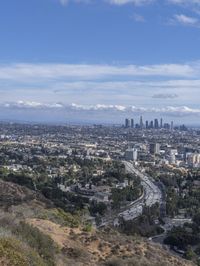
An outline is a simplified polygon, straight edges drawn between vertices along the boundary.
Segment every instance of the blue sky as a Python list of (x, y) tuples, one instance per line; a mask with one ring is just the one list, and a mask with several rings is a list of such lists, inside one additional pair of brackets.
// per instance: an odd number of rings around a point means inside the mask
[(5, 0), (0, 5), (0, 34), (1, 38), (0, 61), (0, 119), (58, 122), (89, 122), (122, 122), (126, 116), (131, 117), (138, 117), (141, 113), (148, 119), (155, 117), (163, 117), (168, 121), (173, 120), (179, 122), (198, 124), (200, 116), (199, 92), (200, 84), (200, 0), (79, 0)]

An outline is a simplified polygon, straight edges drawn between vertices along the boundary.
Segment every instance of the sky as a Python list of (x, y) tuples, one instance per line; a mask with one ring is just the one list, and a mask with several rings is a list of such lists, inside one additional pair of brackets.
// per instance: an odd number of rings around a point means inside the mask
[(93, 123), (122, 123), (126, 117), (138, 119), (141, 114), (145, 119), (162, 118), (167, 122), (174, 121), (178, 124), (182, 123), (200, 126), (200, 0), (27, 0), (7, 0), (0, 2), (0, 120), (40, 122)]

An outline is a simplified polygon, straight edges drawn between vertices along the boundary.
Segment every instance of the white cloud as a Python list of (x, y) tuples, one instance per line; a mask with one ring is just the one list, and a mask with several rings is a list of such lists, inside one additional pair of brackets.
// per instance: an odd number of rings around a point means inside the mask
[(200, 5), (200, 0), (168, 0), (169, 2), (173, 4), (184, 5)]
[(145, 19), (142, 15), (138, 14), (134, 13), (136, 14), (134, 14), (130, 17), (137, 22), (145, 22)]
[(94, 79), (110, 77), (121, 77), (148, 76), (152, 76), (175, 77), (196, 77), (200, 76), (200, 66), (199, 61), (195, 63), (187, 64), (171, 64), (149, 65), (100, 65), (78, 64), (26, 64), (22, 63), (20, 64), (16, 64), (0, 65), (0, 80), (22, 80), (24, 81), (28, 80), (51, 79), (68, 79), (72, 78), (85, 79)]
[(1, 103), (0, 105), (1, 107), (19, 109), (57, 109), (64, 108), (64, 106), (62, 104), (58, 103), (43, 103), (31, 101), (25, 101), (19, 100), (21, 101), (13, 102)]
[(107, 105), (103, 104), (91, 105), (83, 105), (72, 103), (69, 107), (75, 110), (93, 111), (101, 111), (105, 110), (120, 111), (125, 111), (128, 109), (124, 106), (118, 105)]
[(173, 106), (169, 106), (160, 108), (154, 107), (147, 108), (147, 107), (126, 106), (106, 105), (91, 105), (89, 106), (72, 104), (71, 107), (72, 109), (86, 111), (117, 111), (121, 112), (140, 113), (154, 113), (167, 115), (180, 116), (196, 115), (200, 115), (200, 109), (188, 108), (190, 107), (184, 106), (175, 107)]
[[(152, 3), (154, 2), (158, 2), (158, 0), (101, 0), (110, 4), (121, 6), (129, 4), (133, 4), (137, 6), (147, 5)], [(167, 2), (176, 5), (188, 6), (192, 6), (196, 5), (196, 6), (200, 5), (200, 0), (164, 0)], [(87, 4), (93, 2), (99, 2), (96, 0), (57, 0), (59, 1), (61, 5), (65, 6), (69, 3), (85, 3)]]
[(187, 15), (181, 14), (176, 14), (171, 20), (172, 23), (176, 23), (181, 24), (187, 26), (198, 26), (199, 24), (199, 19), (198, 19), (195, 17), (185, 16)]
[(59, 0), (62, 6), (63, 5), (64, 6), (68, 4), (69, 0)]
[(27, 101), (20, 101), (16, 102), (1, 103), (0, 108), (19, 109), (24, 109), (37, 110), (44, 109), (48, 110), (49, 109), (62, 110), (66, 112), (71, 111), (83, 112), (90, 113), (90, 112), (101, 113), (105, 113), (103, 112), (110, 113), (117, 112), (127, 114), (144, 114), (146, 113), (163, 115), (168, 116), (173, 116), (177, 117), (182, 116), (196, 115), (200, 115), (200, 108), (192, 108), (185, 106), (168, 106), (159, 108), (157, 107), (138, 107), (134, 106), (112, 105), (99, 104), (93, 105), (85, 105), (77, 104), (73, 103), (69, 105), (67, 105), (60, 103), (43, 103)]
[[(111, 4), (120, 6), (128, 4), (133, 4), (137, 6), (146, 5), (144, 4), (149, 4), (155, 1), (156, 0), (101, 0), (110, 4)], [(96, 2), (94, 1), (99, 2), (96, 0), (57, 0), (59, 1), (61, 5), (65, 6), (69, 3), (71, 2), (72, 3), (84, 3), (89, 4), (87, 3)]]
[[(105, 117), (103, 112), (109, 113), (118, 112), (122, 115), (128, 112), (162, 112), (162, 106), (188, 106), (194, 109), (199, 105), (200, 73), (200, 63), (198, 62), (178, 64), (144, 65), (99, 65), (79, 64), (75, 65), (63, 64), (20, 64), (0, 65), (0, 91), (1, 95), (0, 104), (1, 108), (7, 107), (7, 110), (22, 110), (24, 114), (28, 110), (46, 110), (53, 113), (64, 112), (76, 112), (77, 116), (83, 112), (92, 112), (98, 116)], [(165, 113), (173, 115), (175, 113), (185, 114), (192, 113), (185, 109), (172, 111), (164, 109)], [(130, 107), (137, 104), (139, 109)], [(2, 114), (6, 113), (5, 109)], [(76, 104), (70, 105), (74, 102)]]
[(57, 93), (64, 92), (71, 89), (75, 91), (79, 89), (84, 90), (94, 90), (103, 91), (101, 90), (111, 91), (132, 89), (132, 91), (135, 87), (136, 89), (140, 90), (143, 88), (148, 88), (151, 90), (152, 88), (157, 89), (157, 88), (166, 89), (176, 89), (174, 88), (181, 89), (186, 88), (195, 89), (199, 89), (200, 87), (200, 80), (198, 79), (177, 79), (179, 80), (173, 79), (175, 80), (152, 80), (144, 81), (146, 80), (138, 81), (114, 81), (116, 80), (108, 81), (102, 81), (98, 82), (94, 81), (79, 81), (73, 82), (59, 83), (59, 84), (55, 86), (54, 92)]
[(154, 1), (152, 0), (107, 0), (107, 2), (109, 2), (111, 4), (117, 5), (122, 6), (120, 5), (130, 4), (141, 5), (148, 4)]
[(60, 4), (64, 6), (68, 5), (70, 2), (75, 3), (83, 3), (87, 4), (91, 2), (93, 0), (59, 0)]

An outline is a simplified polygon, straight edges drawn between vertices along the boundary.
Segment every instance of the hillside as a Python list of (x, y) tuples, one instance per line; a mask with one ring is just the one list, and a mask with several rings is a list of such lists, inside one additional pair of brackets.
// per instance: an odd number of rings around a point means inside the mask
[(149, 242), (137, 236), (132, 237), (123, 235), (109, 228), (99, 231), (89, 228), (81, 223), (78, 214), (74, 216), (54, 207), (50, 202), (46, 200), (40, 195), (26, 188), (8, 182), (0, 181), (0, 265), (5, 266), (51, 265), (66, 266), (86, 265), (91, 266), (100, 265), (111, 265), (156, 266), (161, 265), (188, 266), (193, 264), (189, 262), (173, 256), (160, 246)]

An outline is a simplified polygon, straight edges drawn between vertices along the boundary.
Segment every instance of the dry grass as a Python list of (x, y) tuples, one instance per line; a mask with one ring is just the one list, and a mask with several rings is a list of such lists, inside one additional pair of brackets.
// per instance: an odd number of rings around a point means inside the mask
[[(37, 228), (43, 233), (51, 237), (58, 246), (60, 251), (56, 255), (56, 266), (80, 266), (84, 265), (91, 266), (101, 265), (108, 266), (190, 266), (194, 264), (173, 256), (160, 246), (146, 241), (140, 237), (132, 237), (121, 234), (108, 228), (102, 231), (97, 231), (93, 230), (89, 232), (84, 231), (82, 227), (78, 226), (81, 223), (76, 223), (78, 218), (54, 208), (47, 202), (31, 191), (20, 187), (15, 184), (4, 182), (0, 182), (0, 191), (2, 190), (0, 201), (0, 239), (10, 238), (14, 239), (11, 233), (13, 227), (23, 221)], [(11, 266), (15, 265), (10, 254), (16, 254), (17, 261), (21, 261), (20, 266), (29, 261), (27, 266), (33, 265), (35, 266), (44, 265), (38, 256), (33, 250), (24, 248), (19, 236), (15, 245), (12, 245), (12, 241), (8, 242), (1, 242), (1, 248), (0, 265)], [(38, 261), (36, 264), (30, 264), (29, 262), (35, 262), (37, 257)], [(23, 250), (25, 252), (23, 257), (19, 257)], [(71, 228), (76, 226), (78, 228)]]
[(63, 227), (48, 220), (36, 219), (27, 219), (26, 222), (38, 228), (44, 233), (49, 235), (58, 245), (64, 254), (68, 257), (69, 261), (66, 265), (70, 265), (73, 261), (74, 265), (102, 265), (143, 266), (189, 266), (193, 264), (191, 263), (173, 256), (163, 249), (160, 245), (147, 242), (138, 237), (130, 237), (122, 235), (111, 230), (107, 231), (96, 232), (94, 231), (90, 233), (82, 231), (81, 227), (75, 228)]

